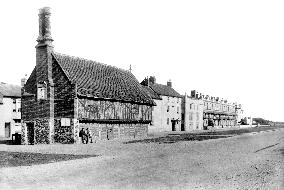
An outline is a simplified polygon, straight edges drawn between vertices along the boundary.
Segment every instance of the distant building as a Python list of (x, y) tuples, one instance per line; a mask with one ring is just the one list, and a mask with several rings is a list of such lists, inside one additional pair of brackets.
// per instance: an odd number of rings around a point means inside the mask
[(88, 128), (93, 139), (100, 140), (109, 140), (119, 138), (130, 138), (143, 137), (147, 136), (148, 130), (148, 126), (152, 120), (152, 107), (156, 104), (131, 72), (111, 66), (103, 64), (93, 61), (57, 53), (53, 49), (49, 18), (50, 14), (49, 8), (41, 8), (39, 15), (39, 36), (37, 40), (36, 53), (36, 65), (28, 79), (22, 90), (22, 143), (26, 144), (75, 143), (80, 142), (79, 131), (83, 128)]
[(141, 83), (151, 96), (156, 104), (153, 108), (152, 115), (152, 122), (149, 128), (149, 132), (174, 131), (181, 131), (181, 112), (182, 112), (181, 108), (182, 96), (172, 88), (172, 82), (168, 81), (166, 85), (156, 83), (156, 77), (152, 76), (144, 79)]
[(13, 133), (17, 132), (21, 133), (21, 88), (20, 86), (3, 83), (1, 81), (0, 86), (0, 137), (3, 137), (10, 138)]
[(194, 90), (192, 91), (191, 92), (191, 97), (193, 97), (199, 99), (203, 101), (203, 128), (206, 129), (213, 127), (216, 128), (223, 128), (227, 127), (236, 126), (237, 124), (237, 104), (235, 103), (230, 103), (226, 100), (221, 99), (218, 97), (214, 97), (206, 95), (202, 95)]
[(193, 97), (186, 95), (182, 97), (182, 116), (181, 131), (201, 130), (203, 129), (203, 101), (200, 99), (196, 97)]

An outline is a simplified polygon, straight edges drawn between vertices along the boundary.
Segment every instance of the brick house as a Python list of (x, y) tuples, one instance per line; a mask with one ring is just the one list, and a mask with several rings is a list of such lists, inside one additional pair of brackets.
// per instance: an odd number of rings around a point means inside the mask
[(3, 137), (10, 138), (13, 133), (22, 131), (21, 130), (21, 87), (17, 85), (8, 84), (6, 83), (0, 82), (0, 137)]
[(54, 52), (52, 43), (53, 41), (50, 30), (50, 12), (49, 8), (41, 8), (39, 14), (39, 36), (37, 40), (36, 53), (36, 65), (28, 79), (22, 90), (22, 143), (25, 144), (75, 143), (79, 142), (79, 131), (81, 127), (89, 128), (92, 137), (99, 140), (121, 138), (133, 138), (146, 136), (148, 132), (148, 126), (152, 119), (152, 108), (155, 104), (149, 95), (143, 88), (131, 72), (111, 66), (103, 64), (93, 61), (61, 54)]
[(155, 102), (156, 106), (151, 109), (153, 109), (152, 114), (152, 122), (149, 128), (149, 132), (153, 132), (174, 131), (181, 131), (181, 110), (182, 96), (172, 88), (172, 82), (168, 81), (166, 85), (156, 83), (156, 79), (153, 75), (148, 78), (145, 78), (141, 83), (148, 92), (152, 98)]

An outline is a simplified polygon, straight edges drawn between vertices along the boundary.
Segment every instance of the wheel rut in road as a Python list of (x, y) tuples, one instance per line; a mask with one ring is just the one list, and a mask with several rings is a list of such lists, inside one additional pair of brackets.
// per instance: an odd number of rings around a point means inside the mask
[(273, 147), (279, 144), (280, 143), (275, 143), (277, 144), (270, 145), (266, 147), (260, 149), (254, 152), (255, 153), (256, 153), (263, 150)]

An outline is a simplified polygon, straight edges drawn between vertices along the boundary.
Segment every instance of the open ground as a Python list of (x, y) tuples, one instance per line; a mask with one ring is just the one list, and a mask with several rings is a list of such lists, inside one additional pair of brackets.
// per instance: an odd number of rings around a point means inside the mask
[[(235, 132), (231, 130), (227, 131), (204, 133), (177, 133), (139, 141), (106, 141), (90, 144), (60, 145), (62, 144), (25, 146), (0, 144), (0, 155), (7, 160), (1, 162), (0, 169), (0, 189), (77, 189), (81, 188), (88, 189), (280, 189), (284, 189), (284, 128), (265, 128), (265, 130), (254, 129), (248, 133), (243, 133), (239, 130)], [(24, 156), (30, 162), (15, 162), (15, 156)], [(205, 140), (209, 135), (223, 138)]]

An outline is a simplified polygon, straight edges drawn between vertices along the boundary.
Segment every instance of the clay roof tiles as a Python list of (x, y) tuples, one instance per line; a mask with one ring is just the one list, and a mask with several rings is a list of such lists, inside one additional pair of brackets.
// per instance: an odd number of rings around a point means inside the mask
[(171, 87), (168, 87), (170, 86), (155, 83), (154, 84), (150, 84), (150, 88), (155, 92), (160, 95), (167, 96), (182, 98), (182, 96)]
[(77, 83), (77, 93), (82, 96), (88, 96), (97, 98), (118, 100), (125, 101), (134, 102), (153, 105), (155, 104), (150, 96), (142, 86), (131, 72), (112, 66), (81, 58), (65, 55), (57, 53), (53, 53), (54, 57), (72, 83)]
[(152, 99), (156, 99), (161, 100), (161, 97), (149, 87), (148, 86), (144, 86), (142, 85), (144, 89), (148, 92)]

